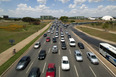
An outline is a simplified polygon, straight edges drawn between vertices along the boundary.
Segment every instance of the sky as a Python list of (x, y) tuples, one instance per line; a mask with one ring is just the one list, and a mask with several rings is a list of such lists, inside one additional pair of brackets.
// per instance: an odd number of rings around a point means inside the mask
[(41, 16), (42, 15), (50, 15), (55, 17), (68, 16), (68, 17), (77, 16), (94, 17), (101, 17), (106, 15), (115, 16), (116, 18), (116, 0), (0, 0), (0, 16), (4, 15), (8, 15), (10, 17), (32, 17), (37, 18)]

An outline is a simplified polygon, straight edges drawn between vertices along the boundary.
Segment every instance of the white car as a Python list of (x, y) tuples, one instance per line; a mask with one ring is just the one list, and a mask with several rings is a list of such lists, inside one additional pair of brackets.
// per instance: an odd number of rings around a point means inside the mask
[(34, 46), (35, 49), (39, 48), (41, 45), (41, 43), (40, 42), (36, 42)]
[(65, 39), (63, 38), (61, 38), (61, 42), (65, 42)]
[(55, 35), (56, 38), (58, 38), (58, 35)]
[(76, 60), (79, 61), (83, 61), (82, 55), (80, 51), (79, 50), (75, 50), (74, 52)]
[(63, 56), (61, 60), (61, 66), (62, 70), (70, 70), (70, 66), (69, 61), (67, 56)]

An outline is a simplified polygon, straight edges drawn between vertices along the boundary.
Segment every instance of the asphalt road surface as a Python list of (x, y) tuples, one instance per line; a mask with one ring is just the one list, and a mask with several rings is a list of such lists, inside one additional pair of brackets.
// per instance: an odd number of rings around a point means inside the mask
[[(81, 52), (83, 57), (83, 62), (77, 62), (74, 55), (74, 50), (79, 49), (79, 48), (76, 44), (76, 47), (70, 47), (68, 41), (67, 35), (65, 33), (66, 29), (63, 28), (63, 30), (67, 48), (66, 50), (62, 50), (61, 47), (61, 43), (60, 38), (61, 40), (60, 33), (60, 29), (59, 32), (59, 38), (57, 38), (57, 43), (53, 43), (52, 40), (53, 37), (55, 36), (55, 32), (54, 30), (54, 34), (48, 33), (47, 33), (48, 35), (51, 39), (51, 41), (50, 42), (46, 42), (46, 37), (42, 37), (39, 41), (41, 42), (41, 47), (38, 49), (34, 49), (33, 47), (27, 52), (29, 53), (25, 54), (31, 57), (31, 61), (27, 67), (23, 70), (19, 71), (15, 70), (16, 65), (18, 62), (18, 61), (2, 76), (4, 77), (28, 77), (28, 75), (30, 71), (33, 67), (39, 67), (41, 72), (41, 73), (40, 77), (44, 77), (46, 76), (46, 72), (48, 64), (51, 63), (55, 63), (56, 69), (56, 77), (114, 77), (111, 72), (107, 69), (106, 69), (104, 65), (99, 61), (100, 62), (99, 65), (94, 65), (89, 61), (87, 57), (86, 52), (89, 51), (85, 45), (85, 49), (80, 49)], [(61, 57), (64, 56), (68, 56), (69, 60), (70, 66), (71, 67), (69, 71), (63, 71), (61, 68)], [(43, 60), (38, 60), (38, 53), (39, 53), (41, 49), (43, 49), (47, 51), (47, 55), (45, 59)], [(58, 53), (54, 54), (51, 51), (51, 49), (53, 45), (57, 45), (58, 47)], [(79, 42), (78, 38), (71, 33), (71, 29), (67, 29), (67, 30), (75, 40), (77, 44)], [(95, 41), (97, 40), (95, 40), (92, 42), (88, 44), (95, 44), (97, 46)], [(90, 40), (89, 38), (87, 39), (87, 38), (84, 40)], [(84, 36), (83, 34), (82, 36)], [(74, 31), (75, 33), (75, 30)]]

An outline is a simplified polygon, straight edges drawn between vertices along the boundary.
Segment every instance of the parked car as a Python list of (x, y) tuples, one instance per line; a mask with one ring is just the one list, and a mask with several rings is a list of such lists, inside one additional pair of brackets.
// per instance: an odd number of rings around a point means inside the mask
[(54, 37), (53, 39), (52, 37), (53, 43), (57, 42), (56, 38)]
[(79, 41), (78, 46), (80, 49), (84, 49), (84, 45), (80, 42)]
[(22, 57), (16, 66), (16, 70), (22, 70), (26, 68), (30, 61), (31, 60), (29, 56), (25, 56), (23, 57)]
[(34, 46), (35, 49), (39, 48), (41, 45), (41, 43), (40, 42), (36, 42)]
[(48, 63), (48, 68), (46, 73), (46, 77), (55, 77), (56, 75), (56, 68), (54, 63), (50, 63), (49, 65)]
[(39, 61), (40, 60), (45, 59), (46, 55), (46, 50), (41, 50), (38, 56)]
[(79, 61), (83, 61), (82, 55), (80, 51), (79, 50), (75, 50), (74, 52), (76, 60)]
[(64, 50), (68, 49), (67, 48), (65, 42), (62, 42), (61, 44), (61, 48)]
[(63, 38), (61, 38), (61, 42), (65, 42), (65, 39)]
[(57, 45), (54, 45), (52, 48), (52, 53), (58, 53), (58, 49)]
[(46, 42), (50, 42), (50, 37), (47, 37), (46, 40)]
[(47, 37), (47, 34), (44, 34), (43, 37)]
[(90, 52), (87, 52), (87, 56), (88, 58), (91, 62), (91, 63), (95, 64), (99, 64), (99, 62), (97, 58), (94, 53)]
[(37, 67), (33, 67), (30, 72), (28, 76), (29, 77), (40, 77), (40, 69)]
[(63, 56), (61, 60), (61, 66), (62, 70), (70, 70), (70, 66), (69, 61), (67, 56)]

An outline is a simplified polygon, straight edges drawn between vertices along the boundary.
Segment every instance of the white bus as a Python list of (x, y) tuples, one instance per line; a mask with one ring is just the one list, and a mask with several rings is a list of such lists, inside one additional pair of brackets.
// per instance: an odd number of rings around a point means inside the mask
[(116, 66), (116, 47), (113, 46), (107, 43), (100, 43), (99, 47), (99, 51), (102, 55)]

